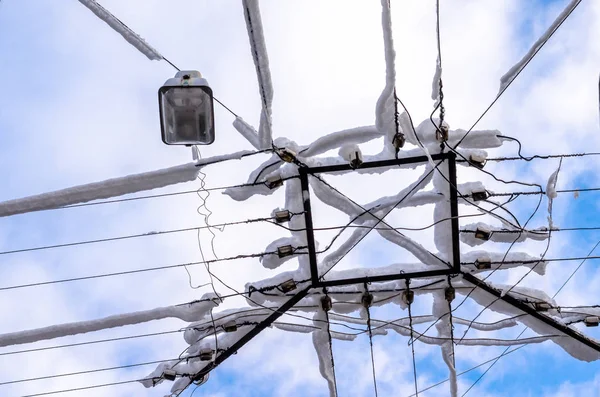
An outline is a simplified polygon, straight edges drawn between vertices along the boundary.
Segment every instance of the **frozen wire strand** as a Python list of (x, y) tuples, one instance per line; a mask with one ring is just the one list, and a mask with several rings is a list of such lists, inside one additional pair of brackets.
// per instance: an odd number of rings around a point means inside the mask
[[(334, 358), (333, 349), (332, 335), (331, 334), (329, 314), (328, 316), (328, 310), (324, 310), (327, 324), (326, 325), (326, 330), (327, 328), (329, 346), (331, 361), (332, 370), (333, 374), (334, 386), (335, 397), (338, 397), (338, 392), (336, 375)], [(325, 295), (326, 297), (327, 295), (327, 289), (323, 287), (323, 291)]]
[[(193, 190), (189, 190), (177, 192), (150, 195), (119, 199), (87, 203), (77, 204), (61, 207), (45, 210), (43, 211), (48, 211), (81, 207), (100, 205), (124, 202), (158, 198), (176, 196), (197, 193), (197, 189)], [(208, 192), (222, 190), (257, 186), (261, 185), (265, 185), (265, 182), (256, 182), (252, 183), (249, 183), (227, 186), (208, 188), (203, 189)], [(282, 178), (282, 181), (299, 178), (298, 175)]]
[[(502, 356), (502, 355), (493, 358), (488, 360), (468, 369), (457, 374), (457, 377), (461, 376), (474, 370), (479, 368), (484, 365), (489, 363)], [(420, 390), (420, 392), (424, 392), (432, 389), (449, 381), (449, 378), (446, 379), (437, 383)], [(506, 352), (507, 353), (503, 355), (507, 355), (521, 349), (527, 345), (524, 344)], [(412, 394), (407, 397), (413, 397), (417, 396), (416, 394)]]
[(502, 89), (491, 103), (478, 118), (473, 124), (462, 138), (456, 144), (453, 149), (456, 149), (475, 127), (479, 122), (489, 111), (504, 93), (533, 59), (534, 59), (537, 54), (554, 34), (563, 24), (569, 17), (572, 13), (578, 7), (582, 0), (579, 0), (577, 3), (556, 26), (539, 46), (535, 50), (531, 57), (527, 59), (527, 60), (523, 65), (506, 85)]
[(59, 345), (44, 347), (14, 351), (0, 353), (0, 356), (14, 355), (16, 354), (29, 353), (50, 350), (73, 347), (118, 341), (142, 338), (147, 337), (166, 335), (170, 334), (179, 333), (185, 331), (182, 329), (177, 330), (167, 331), (153, 333), (143, 334), (112, 338), (91, 341)]
[[(519, 196), (524, 195), (544, 195), (547, 193), (544, 191), (533, 191), (529, 192), (522, 192), (502, 193), (488, 192), (489, 197), (498, 197), (511, 195), (515, 195)], [(568, 189), (556, 190), (556, 193), (575, 193), (595, 191), (600, 191), (600, 187), (594, 187), (592, 188), (580, 188)]]
[(489, 159), (489, 161), (495, 161), (518, 160), (523, 160), (529, 162), (535, 159), (567, 158), (572, 157), (593, 156), (600, 155), (600, 152), (579, 153), (567, 154), (545, 155), (535, 155), (527, 157), (522, 155), (522, 143), (516, 138), (504, 135), (497, 135), (498, 138), (504, 139), (516, 142), (518, 146), (518, 157), (508, 157), (492, 159)]
[[(596, 156), (600, 155), (600, 152), (591, 152), (589, 153), (560, 154), (552, 155), (535, 155), (528, 157), (518, 156), (520, 157), (503, 157), (487, 158), (486, 161), (489, 162), (515, 161), (519, 160), (530, 161), (537, 159), (545, 160), (549, 159), (560, 158), (581, 157), (588, 156)], [(461, 163), (465, 162), (469, 162), (469, 160), (457, 159), (456, 162)], [(509, 137), (498, 135), (500, 137), (507, 138)]]
[[(452, 301), (447, 299), (448, 303), (449, 321), (450, 328), (452, 355), (452, 359), (454, 370), (456, 369), (455, 350), (454, 329), (453, 319), (452, 308)], [(451, 277), (449, 275), (447, 279), (449, 288), (453, 288), (451, 281)]]
[[(574, 231), (589, 231), (600, 230), (600, 226), (596, 226), (594, 227), (580, 227), (558, 228), (554, 228), (546, 230), (539, 229), (527, 230), (510, 230), (506, 229), (500, 230), (495, 230), (490, 232), (490, 235), (497, 234), (511, 234), (525, 232), (532, 234), (536, 234), (545, 235), (549, 231), (555, 232)], [(476, 233), (476, 230), (460, 230), (461, 233), (468, 233), (472, 234)]]
[[(376, 397), (378, 396), (377, 382), (376, 377), (376, 369), (374, 356), (373, 343), (373, 338), (371, 322), (370, 305), (366, 305), (367, 320), (368, 336), (369, 336), (370, 352), (372, 367), (372, 371), (373, 381), (375, 396)], [(369, 293), (367, 283), (365, 283), (365, 293)]]
[[(418, 397), (418, 393), (419, 393), (418, 389), (417, 374), (416, 361), (414, 345), (414, 332), (412, 316), (411, 303), (407, 301), (409, 320), (410, 334), (410, 338), (409, 343), (411, 347), (412, 356), (413, 372), (414, 383), (415, 391), (415, 395)], [(406, 278), (406, 291), (408, 292), (410, 289), (410, 280)]]
[[(363, 214), (369, 214), (375, 218), (379, 223), (383, 223), (389, 230), (392, 230), (401, 235), (403, 235), (400, 232), (387, 223), (384, 219), (379, 217), (371, 212), (371, 210), (367, 209), (343, 193), (323, 179), (317, 175), (312, 175), (324, 184), (357, 206), (362, 210), (363, 210)], [(430, 254), (443, 263), (445, 261), (440, 258), (432, 252), (428, 251), (429, 255)], [(372, 231), (375, 228), (369, 227)], [(386, 216), (390, 213), (388, 212)]]
[[(197, 261), (198, 262), (189, 262), (171, 265), (169, 265), (125, 271), (95, 275), (48, 281), (16, 285), (5, 287), (0, 287), (0, 291), (38, 286), (69, 282), (79, 281), (100, 278), (117, 276), (147, 272), (169, 269), (187, 266), (200, 265), (205, 263)], [(231, 261), (239, 259), (258, 258), (267, 255), (273, 255), (278, 253), (276, 252), (262, 252), (264, 253), (250, 254), (243, 254), (231, 257), (217, 259), (206, 261), (211, 263)]]
[[(499, 356), (498, 356), (486, 370), (467, 390), (462, 397), (478, 383), (500, 359), (509, 353), (508, 348)], [(556, 297), (573, 277), (587, 260), (587, 258), (584, 258), (559, 288), (552, 297), (552, 299), (556, 298)], [(587, 257), (591, 256), (600, 243), (600, 239), (589, 252)], [(528, 328), (527, 326), (517, 337), (517, 340)], [(524, 347), (524, 345), (520, 347)]]
[[(26, 248), (14, 250), (2, 251), (1, 250), (0, 255), (3, 255), (34, 251), (83, 245), (122, 240), (168, 234), (192, 231), (200, 229), (206, 229), (212, 227), (221, 227), (245, 224), (261, 222), (273, 223), (269, 221), (276, 219), (273, 217), (265, 217), (263, 218), (257, 218), (240, 221), (229, 222), (216, 225), (209, 225), (161, 231), (155, 231), (143, 233), (126, 235), (121, 236), (75, 242), (43, 246)], [(295, 216), (299, 214), (291, 214)]]
[[(493, 261), (492, 264), (533, 264), (541, 262), (557, 262), (570, 261), (589, 260), (593, 260), (600, 259), (600, 256), (583, 256), (579, 257), (575, 257), (555, 258), (550, 258), (530, 260), (518, 261)], [(461, 262), (461, 265), (474, 265), (476, 262)], [(474, 289), (477, 287), (471, 287)]]

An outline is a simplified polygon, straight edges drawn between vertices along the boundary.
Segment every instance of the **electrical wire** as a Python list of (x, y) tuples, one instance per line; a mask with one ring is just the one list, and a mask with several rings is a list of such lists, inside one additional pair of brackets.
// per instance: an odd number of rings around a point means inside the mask
[(533, 54), (518, 71), (507, 84), (506, 83), (496, 97), (473, 124), (466, 133), (457, 143), (454, 147), (455, 150), (475, 127), (479, 122), (489, 111), (504, 93), (527, 66), (534, 58), (537, 54), (554, 34), (563, 24), (569, 17), (572, 13), (578, 7), (582, 0), (578, 0), (576, 4), (555, 27), (539, 46), (535, 50)]
[(372, 371), (373, 381), (375, 396), (376, 397), (378, 396), (377, 382), (376, 377), (376, 368), (374, 355), (373, 344), (373, 338), (371, 322), (371, 318), (370, 307), (372, 302), (373, 295), (369, 293), (367, 283), (364, 283), (365, 292), (363, 293), (370, 297), (370, 301), (366, 303), (363, 294), (363, 306), (365, 307), (367, 315), (367, 323), (368, 333), (370, 348), (370, 354), (372, 366)]
[[(328, 344), (330, 352), (332, 370), (334, 383), (334, 389), (335, 397), (338, 397), (338, 391), (336, 375), (335, 366), (332, 337), (331, 333), (329, 316), (327, 310), (324, 310), (326, 321), (326, 328), (328, 336)], [(327, 297), (327, 289), (323, 287), (323, 292)]]
[(222, 227), (261, 222), (273, 223), (269, 222), (276, 219), (273, 217), (264, 217), (262, 218), (257, 218), (240, 221), (236, 221), (218, 224), (219, 225), (209, 225), (159, 231), (155, 231), (111, 237), (99, 239), (85, 240), (74, 242), (50, 245), (45, 246), (31, 247), (13, 250), (0, 251), (0, 255), (4, 255), (27, 252), (76, 246), (122, 240), (169, 234), (208, 229), (212, 227)]
[[(408, 308), (410, 335), (409, 345), (411, 346), (412, 359), (413, 369), (413, 374), (415, 391), (415, 395), (418, 397), (418, 389), (417, 372), (415, 352), (414, 345), (413, 340), (414, 342), (414, 332), (412, 314), (411, 305), (412, 307), (412, 299), (407, 299), (406, 303)], [(408, 296), (410, 289), (410, 279), (406, 279), (406, 291)]]

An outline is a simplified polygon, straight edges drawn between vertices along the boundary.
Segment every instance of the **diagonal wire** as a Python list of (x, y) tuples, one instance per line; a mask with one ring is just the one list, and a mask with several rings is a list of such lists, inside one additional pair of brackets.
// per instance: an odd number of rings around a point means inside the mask
[[(461, 397), (464, 397), (467, 393), (470, 390), (483, 378), (500, 359), (509, 353), (507, 347), (500, 356), (496, 357), (496, 358), (492, 363), (475, 381), (466, 391)], [(578, 271), (586, 261), (587, 259), (585, 257), (569, 276), (561, 286), (552, 297), (553, 300), (562, 290), (566, 285)], [(591, 256), (595, 250), (600, 244), (600, 239), (589, 252), (587, 256)], [(527, 326), (517, 337), (518, 340), (528, 328)], [(525, 345), (520, 346), (524, 347)]]
[(578, 7), (582, 0), (579, 0), (576, 5), (572, 8), (560, 22), (545, 39), (536, 49), (533, 54), (525, 63), (513, 77), (503, 88), (497, 95), (496, 97), (473, 124), (466, 133), (457, 143), (454, 147), (455, 150), (475, 127), (479, 122), (489, 111), (499, 99), (502, 95), (521, 73), (533, 59), (537, 54), (554, 34), (563, 24), (569, 17), (572, 13)]

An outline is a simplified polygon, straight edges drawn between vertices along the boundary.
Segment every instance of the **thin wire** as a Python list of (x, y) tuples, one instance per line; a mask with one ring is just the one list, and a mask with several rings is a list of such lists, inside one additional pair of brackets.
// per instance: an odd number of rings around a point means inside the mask
[(263, 218), (257, 218), (240, 221), (236, 221), (210, 226), (210, 225), (168, 230), (160, 231), (153, 231), (144, 233), (134, 234), (98, 239), (88, 240), (59, 244), (26, 248), (13, 250), (1, 251), (0, 255), (3, 255), (51, 249), (99, 243), (146, 237), (168, 234), (177, 233), (200, 230), (201, 229), (208, 229), (212, 227), (221, 227), (237, 225), (260, 222), (270, 222), (276, 218), (270, 217), (265, 217)]
[(98, 340), (83, 342), (67, 344), (44, 347), (0, 353), (0, 356), (3, 356), (42, 351), (65, 348), (95, 344), (117, 341), (136, 339), (146, 337), (158, 336), (184, 332), (184, 330), (180, 329), (179, 330), (167, 331), (152, 333), (120, 337)]
[[(488, 367), (484, 373), (480, 375), (478, 379), (473, 383), (461, 397), (462, 397), (478, 383), (489, 371), (502, 357), (508, 354), (508, 347), (503, 353), (494, 360), (492, 364)], [(552, 299), (556, 298), (556, 297), (577, 272), (586, 261), (584, 258), (577, 267), (570, 275), (552, 297)], [(600, 239), (590, 251), (589, 250), (588, 256), (590, 256), (600, 244)], [(520, 338), (523, 334), (528, 328), (527, 326), (517, 337), (516, 339)], [(520, 346), (524, 347), (525, 345)]]
[[(1, 287), (0, 291), (23, 288), (54, 284), (60, 283), (71, 282), (100, 278), (118, 276), (132, 274), (162, 270), (204, 264), (204, 262), (188, 262), (177, 264), (153, 267), (151, 268), (138, 269), (134, 270), (110, 273), (88, 276), (64, 279), (49, 281), (16, 285), (5, 287)], [(262, 252), (264, 253), (238, 255), (233, 257), (229, 257), (211, 260), (206, 261), (212, 263), (230, 261), (239, 259), (256, 258), (264, 256), (277, 254), (277, 252)]]
[[(415, 391), (415, 396), (419, 397), (418, 396), (419, 391), (418, 390), (417, 373), (415, 353), (414, 345), (413, 340), (414, 342), (414, 332), (412, 318), (411, 303), (408, 299), (407, 302), (409, 319), (410, 335), (410, 339), (409, 343), (411, 347), (412, 356), (413, 370), (414, 383)], [(410, 291), (410, 280), (406, 278), (406, 292)]]
[[(332, 334), (331, 336), (330, 321), (329, 316), (327, 310), (324, 310), (327, 324), (326, 327), (328, 335), (329, 348), (330, 352), (332, 370), (333, 374), (334, 385), (335, 397), (339, 396), (338, 395), (338, 392), (336, 375), (334, 358), (333, 349)], [(326, 288), (323, 288), (323, 293), (324, 291), (325, 296), (328, 296)]]
[(124, 381), (107, 383), (81, 387), (68, 389), (58, 390), (33, 394), (24, 395), (20, 397), (36, 397), (70, 392), (87, 390), (112, 386), (122, 385), (132, 383), (137, 383), (143, 381), (150, 380), (154, 381), (158, 379), (155, 378), (144, 378), (140, 379), (136, 379)]
[(533, 59), (537, 54), (554, 34), (563, 24), (567, 20), (574, 10), (578, 7), (582, 0), (579, 0), (576, 4), (550, 33), (544, 40), (535, 50), (533, 54), (518, 71), (512, 78), (502, 89), (491, 103), (473, 124), (466, 133), (457, 143), (454, 147), (455, 150), (475, 127), (479, 122), (483, 118), (499, 99), (502, 95), (521, 73)]
[[(219, 104), (230, 113), (234, 116), (234, 117), (239, 118), (239, 116), (223, 103), (215, 97), (213, 96), (214, 101), (215, 101)], [(170, 65), (177, 71), (181, 71), (175, 64), (165, 57), (163, 55), (162, 58), (164, 60)]]
[[(371, 324), (370, 303), (369, 305), (365, 305), (367, 316), (367, 324), (368, 332), (370, 347), (370, 351), (372, 367), (372, 372), (374, 389), (376, 397), (378, 396), (377, 382), (376, 377), (376, 369), (374, 356), (373, 343), (373, 337)], [(369, 293), (368, 290), (367, 283), (365, 283), (365, 293)]]
[[(499, 357), (503, 356), (501, 355), (494, 358), (488, 360), (468, 369), (457, 374), (457, 377), (461, 376), (478, 368), (479, 368), (484, 365), (493, 361)], [(435, 384), (429, 386), (421, 390), (421, 392), (424, 392), (436, 387), (449, 381), (449, 378), (446, 378), (446, 379)], [(505, 354), (503, 355), (507, 355), (516, 351), (528, 345), (522, 345), (520, 346), (515, 348), (509, 351)], [(416, 394), (411, 394), (411, 395), (407, 397), (414, 397), (418, 395)]]

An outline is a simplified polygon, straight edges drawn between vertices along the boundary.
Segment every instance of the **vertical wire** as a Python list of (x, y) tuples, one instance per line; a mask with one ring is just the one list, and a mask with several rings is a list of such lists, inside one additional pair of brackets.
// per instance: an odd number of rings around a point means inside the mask
[[(375, 396), (378, 397), (378, 393), (376, 375), (375, 361), (374, 357), (372, 328), (371, 324), (370, 305), (365, 305), (367, 315), (367, 323), (370, 346), (370, 350), (372, 367), (373, 382), (374, 386)], [(368, 293), (367, 283), (365, 283), (365, 293)]]
[[(336, 377), (335, 366), (333, 351), (333, 346), (331, 333), (330, 326), (331, 326), (329, 318), (328, 311), (324, 310), (327, 323), (327, 329), (329, 346), (331, 361), (333, 375), (335, 396), (338, 397), (337, 381)], [(328, 296), (326, 288), (323, 288), (323, 291), (326, 296)]]
[[(411, 347), (412, 355), (413, 368), (414, 382), (415, 392), (415, 396), (418, 397), (418, 391), (417, 374), (415, 354), (414, 345), (413, 340), (414, 342), (414, 337), (413, 326), (411, 306), (412, 302), (407, 301), (408, 307), (409, 321), (410, 333), (410, 339), (409, 343)], [(406, 278), (406, 292), (410, 291), (410, 280)]]

